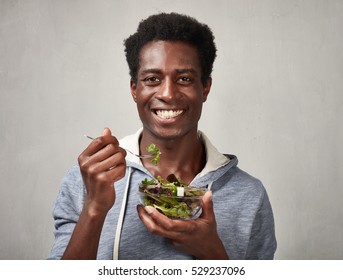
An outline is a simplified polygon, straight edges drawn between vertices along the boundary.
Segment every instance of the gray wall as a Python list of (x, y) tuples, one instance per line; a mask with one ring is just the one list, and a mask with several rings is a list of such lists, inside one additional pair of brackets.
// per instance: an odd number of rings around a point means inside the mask
[(128, 71), (124, 57), (122, 40), (134, 31), (140, 19), (159, 11), (175, 11), (189, 14), (213, 27), (219, 52), (213, 75), (214, 84), (204, 110), (200, 128), (206, 132), (221, 151), (236, 154), (240, 160), (240, 166), (263, 181), (269, 194), (275, 214), (278, 243), (276, 259), (343, 259), (343, 181), (342, 168), (343, 54), (342, 28), (343, 24), (343, 1), (315, 0), (311, 1), (281, 0), (242, 1), (238, 0), (146, 1), (14, 1), (0, 0), (0, 173), (1, 177), (0, 190), (0, 259), (43, 259), (47, 257), (53, 240), (52, 206), (58, 191), (60, 180), (88, 143), (83, 134), (97, 135), (108, 125), (119, 138), (135, 131), (141, 124), (130, 96)]

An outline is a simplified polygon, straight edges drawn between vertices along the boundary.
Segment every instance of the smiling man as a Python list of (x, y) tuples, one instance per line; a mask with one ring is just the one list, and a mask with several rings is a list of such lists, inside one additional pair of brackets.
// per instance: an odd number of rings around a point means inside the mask
[[(173, 13), (162, 14), (152, 16), (141, 22), (136, 32), (125, 41), (125, 50), (131, 78), (130, 89), (143, 126), (134, 134), (118, 141), (108, 128), (104, 130), (103, 135), (93, 140), (78, 158), (79, 164), (71, 168), (63, 180), (53, 213), (55, 220), (55, 240), (49, 259), (55, 259), (212, 259), (272, 259), (276, 249), (276, 244), (273, 215), (267, 194), (261, 182), (238, 168), (236, 156), (219, 153), (198, 126), (203, 104), (209, 96), (212, 82), (211, 74), (216, 52), (213, 35), (209, 27), (188, 16)], [(207, 187), (210, 191), (203, 196), (201, 216), (192, 220), (181, 220), (169, 219), (152, 206), (144, 206), (139, 203), (138, 185), (144, 178), (167, 178), (171, 173), (186, 183), (196, 187)], [(157, 166), (148, 159), (140, 159), (126, 152), (124, 148), (136, 153), (143, 153), (152, 142), (163, 151)]]

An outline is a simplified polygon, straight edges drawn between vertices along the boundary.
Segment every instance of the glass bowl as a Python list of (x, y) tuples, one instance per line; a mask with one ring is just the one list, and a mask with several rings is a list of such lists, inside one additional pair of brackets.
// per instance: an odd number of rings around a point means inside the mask
[(208, 190), (205, 188), (193, 187), (189, 186), (181, 187), (173, 186), (167, 187), (156, 184), (147, 185), (145, 184), (140, 184), (139, 187), (140, 202), (145, 206), (151, 206), (155, 208), (160, 212), (166, 216), (172, 219), (178, 219), (185, 220), (196, 219), (201, 214), (202, 202), (202, 198)]

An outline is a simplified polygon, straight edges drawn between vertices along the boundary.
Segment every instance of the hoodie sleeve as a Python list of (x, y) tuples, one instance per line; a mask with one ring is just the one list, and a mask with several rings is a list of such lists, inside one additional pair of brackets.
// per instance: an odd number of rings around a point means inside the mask
[(48, 259), (60, 259), (62, 256), (68, 244), (75, 226), (79, 218), (83, 205), (85, 191), (84, 190), (83, 183), (78, 166), (73, 166), (68, 172), (61, 182), (60, 189), (52, 212), (55, 228), (54, 233), (55, 239)]
[(274, 258), (274, 254), (276, 250), (277, 244), (275, 234), (274, 219), (272, 210), (270, 202), (267, 194), (265, 190), (264, 191), (261, 200), (261, 204), (256, 214), (251, 231), (251, 233), (248, 248), (246, 254), (245, 259), (255, 259), (270, 260)]

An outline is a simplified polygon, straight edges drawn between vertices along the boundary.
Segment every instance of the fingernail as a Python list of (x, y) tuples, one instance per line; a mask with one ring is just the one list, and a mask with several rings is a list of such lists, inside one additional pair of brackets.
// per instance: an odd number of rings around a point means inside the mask
[(153, 213), (154, 209), (152, 206), (145, 206), (145, 209), (146, 211), (149, 215)]

